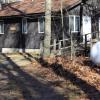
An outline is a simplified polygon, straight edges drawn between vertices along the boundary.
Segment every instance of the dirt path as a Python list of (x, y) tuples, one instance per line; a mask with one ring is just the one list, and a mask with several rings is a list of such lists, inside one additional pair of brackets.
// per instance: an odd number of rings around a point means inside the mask
[[(62, 94), (60, 94), (51, 87), (50, 84), (49, 84), (44, 80), (40, 78), (33, 74), (32, 76), (23, 70), (19, 65), (23, 66), (21, 67), (25, 66), (26, 63), (29, 64), (29, 61), (24, 58), (23, 61), (24, 59), (23, 65), (22, 63), (18, 63), (18, 61), (21, 62), (21, 56), (17, 57), (10, 57), (6, 55), (2, 54), (4, 55), (0, 55), (0, 62), (1, 60), (0, 65), (0, 100), (64, 100), (64, 98)], [(16, 63), (17, 61), (17, 65)]]

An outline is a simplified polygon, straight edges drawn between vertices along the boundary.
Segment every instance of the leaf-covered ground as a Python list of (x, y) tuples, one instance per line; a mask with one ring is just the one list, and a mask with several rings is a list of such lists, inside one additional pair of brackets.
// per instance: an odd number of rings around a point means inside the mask
[[(72, 61), (67, 58), (61, 57), (57, 57), (55, 58), (37, 59), (35, 59), (32, 63), (33, 70), (35, 70), (34, 73), (40, 77), (44, 78), (46, 80), (51, 84), (57, 89), (60, 90), (61, 88), (61, 92), (63, 92), (65, 97), (75, 100), (81, 98), (83, 99), (81, 100), (88, 100), (86, 99), (95, 100), (99, 100), (100, 98), (100, 67), (93, 64), (89, 58), (81, 57), (77, 57)], [(30, 69), (31, 68), (27, 69), (30, 70)]]
[(54, 57), (42, 59), (43, 58), (35, 58), (30, 54), (22, 54), (6, 55), (2, 54), (1, 56), (0, 54), (0, 99), (3, 100), (100, 100), (100, 67), (95, 65), (91, 62), (89, 58), (81, 57), (76, 57), (72, 62), (69, 58), (61, 57)]

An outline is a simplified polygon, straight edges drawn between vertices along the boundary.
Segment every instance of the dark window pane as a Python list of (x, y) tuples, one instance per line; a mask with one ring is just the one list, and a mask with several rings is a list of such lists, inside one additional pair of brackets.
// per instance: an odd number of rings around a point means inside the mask
[(75, 31), (78, 31), (79, 33), (80, 29), (80, 18), (79, 17), (75, 17)]
[(39, 21), (39, 31), (40, 33), (44, 33), (44, 18), (40, 18)]
[(23, 23), (22, 28), (23, 33), (27, 33), (27, 19), (25, 17), (22, 21), (22, 25)]
[(69, 29), (72, 31), (74, 31), (74, 16), (70, 16), (69, 19)]
[(0, 22), (0, 33), (4, 33), (4, 23), (2, 22)]

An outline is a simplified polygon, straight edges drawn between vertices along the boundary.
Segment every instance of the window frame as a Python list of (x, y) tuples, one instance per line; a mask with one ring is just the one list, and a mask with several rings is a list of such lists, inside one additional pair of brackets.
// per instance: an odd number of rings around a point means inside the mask
[(22, 1), (24, 0), (14, 0), (16, 1), (12, 0), (14, 1), (7, 0), (3, 0), (3, 3), (10, 3), (15, 2)]
[(100, 16), (99, 18), (99, 34), (100, 32)]
[[(2, 26), (3, 25), (3, 32), (0, 32), (0, 34), (4, 34), (4, 20), (0, 20), (0, 23), (3, 22)], [(1, 25), (1, 24), (0, 25)]]
[[(74, 29), (70, 31), (73, 32), (80, 32), (80, 16), (76, 15), (69, 15), (69, 32), (70, 30), (70, 17), (73, 17), (74, 19), (74, 23), (73, 21), (74, 27)], [(79, 17), (79, 31), (76, 31), (76, 17)]]
[[(28, 33), (28, 23), (27, 23), (27, 18), (22, 18), (22, 34), (27, 34)], [(24, 32), (24, 30), (23, 31), (24, 27), (27, 27), (25, 28), (27, 30)], [(25, 23), (24, 23), (24, 20), (25, 20)], [(25, 24), (26, 24), (26, 25)], [(25, 25), (25, 26), (24, 25)]]
[[(38, 33), (44, 33), (45, 31), (45, 23), (44, 23), (45, 21), (43, 16), (42, 18), (38, 18)], [(44, 31), (41, 31), (41, 30), (40, 26), (41, 28), (40, 20), (43, 19), (43, 23), (44, 27), (43, 25), (44, 29)]]

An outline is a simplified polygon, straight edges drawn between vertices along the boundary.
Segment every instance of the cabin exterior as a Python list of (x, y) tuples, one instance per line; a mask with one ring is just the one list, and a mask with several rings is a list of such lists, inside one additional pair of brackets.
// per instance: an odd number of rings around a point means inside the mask
[[(44, 24), (45, 18), (44, 20), (45, 10), (45, 4), (44, 0), (15, 0), (14, 2), (10, 2), (10, 1), (5, 4), (2, 4), (0, 12), (0, 52), (6, 53), (17, 52), (39, 52), (40, 50), (40, 43), (43, 42), (44, 37), (45, 35), (44, 28)], [(83, 5), (82, 20), (82, 31), (79, 29), (81, 29), (80, 16), (81, 4), (83, 3), (79, 0), (64, 0), (63, 6), (64, 22), (64, 27), (62, 28), (61, 23), (60, 6), (61, 8), (60, 1), (61, 0), (53, 0), (52, 11), (52, 37), (50, 38), (55, 38), (59, 40), (63, 38), (61, 33), (63, 28), (64, 30), (64, 38), (66, 38), (70, 37), (70, 29), (71, 31), (71, 32), (77, 35), (78, 34), (84, 34), (91, 33), (92, 31), (92, 23), (90, 11)], [(89, 36), (89, 40), (91, 37), (92, 36)], [(100, 26), (99, 24), (98, 26)]]

